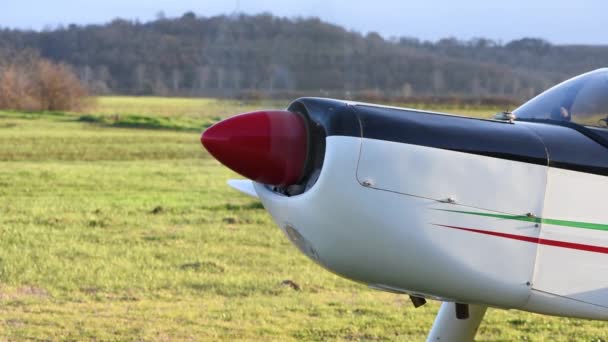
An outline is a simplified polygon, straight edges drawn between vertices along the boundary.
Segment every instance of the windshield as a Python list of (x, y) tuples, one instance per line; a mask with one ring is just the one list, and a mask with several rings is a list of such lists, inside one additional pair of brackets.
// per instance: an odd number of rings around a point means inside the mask
[(588, 126), (600, 127), (604, 128), (608, 127), (608, 68), (602, 68), (576, 77), (559, 84), (542, 93), (524, 104), (513, 112), (517, 119), (540, 119), (566, 121)]

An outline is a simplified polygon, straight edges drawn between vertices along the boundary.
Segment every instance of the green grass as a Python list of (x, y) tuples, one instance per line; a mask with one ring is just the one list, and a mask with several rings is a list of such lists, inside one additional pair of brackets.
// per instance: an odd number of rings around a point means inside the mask
[[(213, 119), (222, 118), (240, 113), (263, 109), (286, 108), (290, 101), (271, 100), (261, 101), (250, 101), (224, 100), (205, 98), (192, 99), (186, 98), (138, 97), (112, 96), (114, 97), (101, 97), (96, 99), (93, 112), (103, 116), (122, 115), (127, 113), (155, 117), (202, 118), (209, 118)], [(496, 107), (454, 106), (443, 106), (431, 104), (403, 103), (386, 103), (390, 105), (440, 111), (476, 117), (483, 117), (487, 118), (504, 109)]]
[(129, 114), (133, 114), (156, 117), (205, 118), (213, 118), (230, 116), (241, 112), (245, 112), (262, 109), (277, 108), (287, 107), (288, 101), (250, 101), (224, 100), (208, 98), (175, 98), (153, 97), (142, 97), (112, 96), (110, 97), (100, 97), (96, 99), (94, 108), (92, 108), (95, 113), (104, 115)]
[[(128, 98), (100, 98), (98, 108), (85, 113), (32, 113), (0, 112), (0, 340), (279, 340), (424, 340), (438, 307), (436, 302), (415, 310), (407, 297), (374, 291), (329, 273), (301, 255), (277, 229), (259, 203), (228, 188), (224, 181), (235, 176), (201, 150), (197, 128), (151, 127), (144, 125), (133, 128), (118, 127), (111, 121), (82, 120), (83, 114), (100, 118), (133, 115), (151, 120), (171, 118), (177, 122), (221, 117), (255, 108), (232, 101)], [(480, 329), (478, 340), (506, 341), (517, 340), (548, 341), (606, 341), (605, 323), (543, 316), (520, 312), (490, 309)], [(301, 286), (299, 292), (280, 283), (288, 278)], [(493, 109), (464, 109), (478, 116)]]

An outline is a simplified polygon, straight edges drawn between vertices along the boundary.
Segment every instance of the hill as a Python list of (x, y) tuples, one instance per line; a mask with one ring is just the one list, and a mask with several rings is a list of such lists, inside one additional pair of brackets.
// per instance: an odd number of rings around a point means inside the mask
[(365, 35), (312, 18), (280, 18), (269, 14), (205, 17), (189, 12), (178, 18), (160, 18), (146, 23), (117, 19), (104, 25), (71, 25), (43, 31), (0, 29), (0, 56), (6, 56), (17, 50), (35, 49), (44, 57), (70, 64), (95, 94), (110, 94), (208, 96), (291, 97), (301, 95), (329, 96), (366, 99), (447, 97), (493, 101), (518, 101), (531, 96), (560, 80), (608, 64), (608, 46), (559, 46), (539, 39), (529, 38), (503, 43), (480, 38), (468, 42), (450, 38), (431, 43), (408, 37), (384, 38), (372, 32)]

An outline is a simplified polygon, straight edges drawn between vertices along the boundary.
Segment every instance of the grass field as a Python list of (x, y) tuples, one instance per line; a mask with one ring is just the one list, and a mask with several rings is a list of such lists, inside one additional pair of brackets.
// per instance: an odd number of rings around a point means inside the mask
[[(287, 103), (241, 103), (233, 101), (145, 98), (100, 98), (88, 113), (34, 113), (0, 112), (0, 340), (143, 340), (160, 341), (183, 340), (392, 340), (423, 341), (439, 306), (436, 302), (415, 310), (407, 297), (374, 291), (331, 274), (305, 258), (283, 237), (259, 203), (226, 187), (225, 181), (236, 176), (203, 152), (198, 141), (199, 131), (223, 116)], [(490, 309), (479, 331), (478, 341), (605, 341), (608, 334), (602, 322), (547, 317), (521, 312)], [(453, 110), (469, 115), (490, 116), (496, 109)], [(300, 285), (299, 291), (281, 283), (288, 279)]]

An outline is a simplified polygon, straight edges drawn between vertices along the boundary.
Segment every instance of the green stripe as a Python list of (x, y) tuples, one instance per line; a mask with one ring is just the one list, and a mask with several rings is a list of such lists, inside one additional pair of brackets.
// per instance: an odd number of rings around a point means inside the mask
[(452, 210), (436, 209), (442, 211), (466, 214), (488, 217), (503, 219), (537, 223), (544, 223), (553, 225), (570, 227), (595, 230), (608, 231), (608, 225), (595, 223), (572, 221), (552, 219), (535, 217), (530, 217), (523, 215), (517, 215), (495, 214), (479, 212), (475, 212)]

